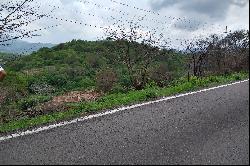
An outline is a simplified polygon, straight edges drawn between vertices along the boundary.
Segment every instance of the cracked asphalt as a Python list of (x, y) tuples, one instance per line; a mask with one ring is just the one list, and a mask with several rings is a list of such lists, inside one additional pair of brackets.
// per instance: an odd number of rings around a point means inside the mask
[(222, 164), (249, 165), (249, 82), (229, 86), (162, 102), (140, 107), (93, 119), (45, 131), (35, 134), (16, 138), (0, 142), (0, 164), (64, 164), (81, 164), (102, 165), (127, 164), (134, 165), (143, 164), (147, 165), (185, 164)]

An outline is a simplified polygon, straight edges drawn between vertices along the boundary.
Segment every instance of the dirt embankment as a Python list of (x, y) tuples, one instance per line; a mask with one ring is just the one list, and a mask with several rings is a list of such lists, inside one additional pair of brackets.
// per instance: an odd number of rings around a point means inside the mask
[(68, 103), (76, 103), (86, 101), (94, 101), (98, 99), (101, 95), (101, 94), (93, 90), (89, 91), (75, 91), (69, 92), (63, 95), (53, 97), (53, 99), (45, 103), (39, 105), (32, 109), (34, 110), (30, 111), (27, 111), (31, 114), (28, 116), (35, 116), (40, 114), (44, 114), (52, 112), (64, 111), (69, 109), (69, 107), (65, 104)]

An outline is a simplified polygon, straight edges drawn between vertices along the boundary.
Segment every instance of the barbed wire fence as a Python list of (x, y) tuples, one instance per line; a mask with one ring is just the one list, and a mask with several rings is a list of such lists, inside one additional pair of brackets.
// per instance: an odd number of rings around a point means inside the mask
[[(85, 27), (96, 28), (106, 32), (107, 29), (112, 30), (120, 31), (124, 30), (129, 27), (132, 21), (137, 20), (140, 25), (140, 31), (142, 31), (146, 34), (154, 34), (160, 38), (164, 38), (164, 43), (169, 45), (164, 47), (169, 49), (174, 46), (173, 43), (176, 42), (179, 46), (183, 47), (184, 44), (188, 39), (184, 37), (180, 38), (175, 38), (177, 37), (171, 34), (172, 26), (177, 27), (177, 24), (181, 22), (185, 24), (184, 29), (192, 28), (191, 26), (196, 27), (195, 31), (196, 30), (200, 29), (200, 31), (209, 31), (208, 27), (209, 28), (214, 29), (213, 25), (209, 26), (207, 22), (203, 23), (198, 21), (194, 24), (195, 19), (191, 20), (184, 17), (182, 19), (181, 17), (165, 16), (157, 12), (141, 8), (123, 3), (113, 0), (109, 0), (109, 1), (118, 5), (140, 11), (140, 14), (132, 14), (126, 11), (124, 11), (110, 7), (106, 7), (103, 5), (87, 0), (77, 0), (77, 2), (90, 6), (91, 5), (95, 7), (95, 10), (91, 11), (91, 13), (83, 11), (72, 11), (72, 13), (91, 17), (95, 19), (101, 18), (103, 20), (107, 20), (104, 25), (96, 24), (97, 25), (92, 24), (87, 21), (83, 21), (83, 16), (77, 19), (65, 18), (61, 18), (60, 16), (56, 16), (56, 10), (61, 9), (66, 9), (62, 7), (54, 5), (47, 5), (51, 8), (49, 12), (41, 14), (39, 10), (41, 4), (34, 5), (39, 7), (34, 11), (35, 7), (30, 5), (27, 6), (29, 12), (24, 13), (27, 14), (31, 14), (33, 18), (29, 17), (24, 20), (26, 21), (20, 21), (20, 26), (16, 28), (10, 28), (10, 30), (15, 30), (12, 32), (3, 30), (3, 22), (0, 26), (2, 26), (0, 30), (6, 33), (6, 35), (1, 35), (0, 41), (0, 45), (4, 46), (8, 46), (10, 45), (9, 41), (26, 38), (41, 36), (37, 33), (54, 28), (59, 27), (65, 23), (73, 24), (81, 27)], [(53, 25), (41, 28), (30, 30), (26, 30), (19, 27), (26, 27), (34, 22), (41, 20), (42, 19), (48, 19), (52, 21), (61, 22), (60, 24)], [(1, 11), (8, 9), (12, 6), (24, 7), (21, 4), (15, 4), (14, 1), (8, 1), (6, 5), (1, 5)], [(116, 13), (109, 18), (104, 16), (100, 16), (96, 13), (101, 9), (109, 12)], [(152, 15), (166, 19), (163, 21), (149, 16)], [(26, 0), (22, 3), (33, 3), (35, 0)], [(15, 11), (18, 8), (10, 8)], [(158, 26), (151, 25), (152, 22)], [(2, 22), (7, 19), (1, 19)], [(158, 43), (160, 47), (163, 44)], [(22, 14), (16, 14), (22, 16), (23, 10)], [(165, 32), (170, 31), (169, 34)], [(28, 52), (24, 50), (23, 52)]]

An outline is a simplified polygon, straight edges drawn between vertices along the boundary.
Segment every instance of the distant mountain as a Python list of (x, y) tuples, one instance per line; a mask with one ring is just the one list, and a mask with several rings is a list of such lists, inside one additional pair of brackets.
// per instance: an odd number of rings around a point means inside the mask
[(36, 51), (40, 49), (41, 48), (46, 47), (50, 48), (56, 45), (49, 43), (31, 43), (20, 40), (15, 40), (8, 44), (11, 44), (6, 46), (0, 45), (0, 52), (9, 53), (26, 54), (33, 53), (31, 52)]

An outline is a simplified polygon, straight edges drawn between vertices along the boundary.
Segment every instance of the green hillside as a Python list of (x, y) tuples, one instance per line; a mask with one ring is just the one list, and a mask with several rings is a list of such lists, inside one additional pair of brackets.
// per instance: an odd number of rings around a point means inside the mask
[(40, 49), (41, 48), (46, 47), (50, 48), (54, 46), (55, 46), (55, 44), (47, 43), (31, 43), (20, 40), (12, 40), (14, 41), (7, 42), (8, 45), (1, 45), (0, 43), (0, 52), (8, 53), (13, 54), (21, 54), (19, 53), (25, 54), (29, 54)]
[[(126, 40), (115, 40), (91, 41), (73, 40), (70, 42), (60, 44), (51, 48), (43, 48), (29, 55), (24, 56), (2, 53), (0, 55), (1, 63), (7, 72), (7, 76), (0, 84), (0, 132), (11, 131), (57, 121), (78, 117), (90, 112), (113, 108), (123, 105), (131, 104), (153, 99), (159, 97), (172, 95), (201, 88), (244, 79), (249, 77), (249, 51), (248, 34), (243, 31), (229, 34), (233, 42), (229, 43), (227, 48), (224, 46), (223, 39), (215, 41), (213, 37), (210, 44), (204, 45), (209, 39), (196, 42), (198, 50), (183, 53), (175, 50), (164, 50), (144, 43), (130, 42)], [(243, 37), (239, 37), (238, 33), (243, 34)]]
[[(94, 90), (98, 92), (111, 93), (127, 92), (134, 89), (141, 89), (149, 83), (154, 81), (160, 86), (165, 86), (172, 80), (184, 74), (184, 55), (172, 51), (163, 51), (156, 48), (155, 54), (159, 55), (150, 60), (150, 64), (147, 68), (146, 74), (147, 78), (143, 86), (134, 86), (133, 82), (140, 80), (140, 74), (143, 65), (139, 63), (144, 61), (138, 58), (142, 56), (137, 54), (135, 49), (141, 45), (135, 42), (131, 47), (131, 58), (134, 62), (134, 68), (133, 79), (129, 74), (127, 67), (122, 61), (121, 52), (119, 48), (121, 44), (115, 41), (99, 41), (95, 42), (76, 40), (70, 42), (58, 45), (52, 48), (43, 48), (27, 56), (14, 59), (7, 57), (5, 66), (8, 76), (3, 82), (0, 82), (1, 92), (6, 99), (2, 99), (1, 108), (1, 121), (7, 121), (15, 117), (23, 116), (24, 112), (41, 103), (51, 100), (53, 96), (60, 95), (72, 91), (79, 91)], [(10, 108), (12, 112), (9, 112)]]

